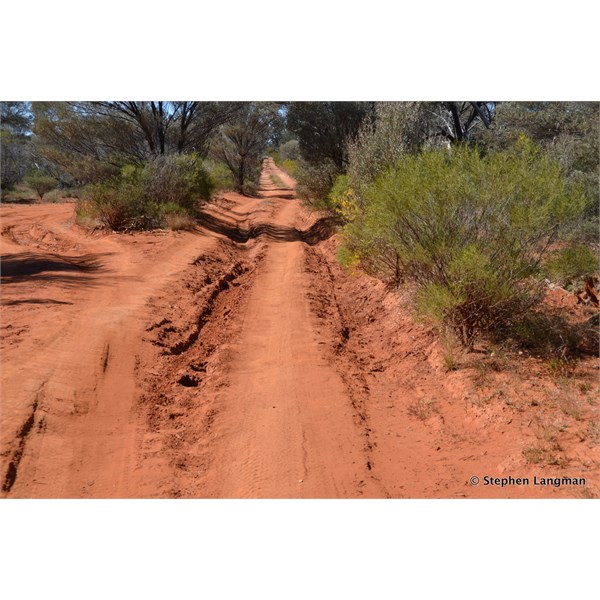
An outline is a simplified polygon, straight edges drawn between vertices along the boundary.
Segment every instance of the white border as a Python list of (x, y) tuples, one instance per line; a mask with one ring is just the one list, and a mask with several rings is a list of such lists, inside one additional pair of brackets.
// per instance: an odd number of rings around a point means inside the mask
[[(597, 20), (588, 1), (529, 3), (513, 0), (488, 4), (466, 0), (456, 6), (443, 1), (396, 4), (379, 0), (357, 4), (307, 0), (286, 5), (279, 1), (210, 3), (108, 0), (93, 4), (63, 0), (52, 2), (3, 3), (0, 43), (2, 62), (0, 100), (158, 99), (323, 100), (495, 99), (599, 100)], [(0, 501), (0, 564), (3, 594), (11, 598), (171, 598), (196, 596), (212, 598), (376, 598), (404, 593), (411, 598), (588, 597), (592, 587), (600, 528), (598, 501), (464, 501), (97, 501)]]
[(486, 98), (493, 100), (600, 100), (600, 80), (597, 76), (599, 48), (596, 15), (591, 2), (582, 0), (535, 2), (511, 0), (495, 3), (467, 0), (454, 4), (440, 0), (394, 3), (383, 0), (345, 4), (324, 0), (309, 0), (287, 4), (277, 0), (263, 0), (259, 3), (235, 0), (219, 3), (172, 0), (167, 3), (154, 0), (106, 0), (92, 5), (68, 0), (52, 2), (35, 0), (25, 3), (3, 3), (0, 43), (2, 58), (2, 100), (187, 99), (218, 100), (416, 100)]

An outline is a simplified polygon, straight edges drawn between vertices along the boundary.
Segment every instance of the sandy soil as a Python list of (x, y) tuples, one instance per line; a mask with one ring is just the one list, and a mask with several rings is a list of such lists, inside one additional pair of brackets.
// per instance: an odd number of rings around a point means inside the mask
[[(590, 355), (567, 377), (552, 377), (544, 363), (528, 356), (497, 356), (488, 347), (457, 358), (458, 370), (447, 372), (436, 332), (412, 318), (406, 298), (365, 275), (347, 273), (335, 262), (337, 239), (330, 218), (306, 211), (294, 196), (292, 179), (268, 161), (263, 172), (259, 199), (229, 193), (207, 205), (196, 231), (125, 234), (90, 233), (73, 224), (73, 204), (1, 206), (2, 302), (2, 404), (0, 441), (2, 496), (14, 498), (161, 497), (226, 498), (318, 498), (593, 497), (599, 494), (598, 359)], [(586, 486), (482, 485), (484, 477), (584, 477)], [(592, 310), (556, 293), (568, 311), (587, 319)], [(276, 174), (287, 188), (276, 188), (270, 174)]]

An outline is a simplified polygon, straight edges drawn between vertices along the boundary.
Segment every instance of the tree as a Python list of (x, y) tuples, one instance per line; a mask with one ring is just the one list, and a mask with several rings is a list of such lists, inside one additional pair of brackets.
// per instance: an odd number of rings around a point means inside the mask
[(487, 128), (491, 125), (494, 115), (494, 109), (495, 103), (478, 101), (462, 102), (452, 102), (440, 102), (433, 113), (442, 123), (439, 127), (439, 134), (443, 137), (448, 139), (452, 143), (457, 143), (469, 141), (473, 138), (474, 131), (476, 131), (479, 126), (483, 125)]
[(58, 183), (54, 177), (47, 176), (40, 172), (25, 177), (25, 181), (38, 195), (41, 201), (46, 193), (56, 188)]
[(235, 121), (221, 127), (220, 134), (214, 141), (211, 148), (213, 156), (227, 165), (233, 175), (236, 189), (241, 192), (246, 191), (246, 185), (249, 179), (257, 179), (260, 165), (260, 160), (271, 140), (273, 132), (279, 129), (282, 118), (277, 106), (273, 103), (248, 103), (243, 107)]
[(118, 169), (126, 164), (142, 164), (157, 156), (174, 153), (195, 152), (202, 157), (206, 155), (211, 138), (219, 127), (235, 116), (243, 103), (231, 102), (190, 102), (186, 101), (170, 102), (161, 101), (139, 102), (119, 101), (115, 102), (45, 102), (32, 104), (35, 121), (34, 130), (39, 141), (40, 154), (59, 165), (81, 183), (101, 180), (112, 174), (118, 173)]
[(497, 105), (494, 125), (483, 137), (486, 147), (493, 149), (504, 149), (512, 145), (523, 133), (543, 147), (561, 163), (567, 175), (577, 172), (598, 174), (598, 155), (600, 150), (599, 145), (598, 130), (600, 123), (600, 104), (593, 102), (502, 102)]
[(349, 184), (360, 195), (360, 191), (385, 170), (396, 165), (399, 160), (407, 153), (415, 153), (421, 150), (426, 144), (431, 145), (438, 132), (438, 126), (435, 122), (433, 110), (438, 107), (421, 102), (377, 102), (375, 108), (374, 115), (363, 122), (355, 139), (348, 143), (348, 170)]
[(234, 117), (241, 110), (242, 103), (234, 102), (198, 102), (186, 101), (174, 102), (153, 101), (149, 102), (100, 102), (91, 104), (98, 113), (122, 119), (134, 125), (141, 132), (151, 155), (159, 155), (172, 152), (194, 151), (202, 157), (206, 155), (210, 138), (217, 128)]
[(29, 104), (25, 102), (1, 102), (0, 107), (0, 140), (2, 149), (1, 170), (1, 185), (3, 189), (9, 188), (20, 182), (31, 164), (31, 153), (32, 149), (30, 137), (31, 115), (29, 111)]
[(287, 118), (287, 127), (298, 139), (301, 154), (306, 162), (317, 165), (331, 160), (340, 172), (345, 170), (348, 161), (347, 146), (348, 141), (355, 138), (362, 122), (367, 116), (372, 115), (374, 107), (373, 102), (293, 102), (288, 105)]

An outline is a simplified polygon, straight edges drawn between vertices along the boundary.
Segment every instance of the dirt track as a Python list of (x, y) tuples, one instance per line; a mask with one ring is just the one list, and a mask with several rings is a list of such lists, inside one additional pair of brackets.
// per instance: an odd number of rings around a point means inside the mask
[[(505, 398), (535, 400), (542, 391), (518, 374), (505, 374), (503, 398), (492, 402), (498, 379), (480, 389), (481, 402), (471, 394), (466, 372), (445, 375), (439, 348), (430, 331), (412, 322), (398, 298), (369, 277), (349, 277), (334, 261), (336, 242), (330, 220), (307, 213), (293, 195), (293, 181), (269, 162), (262, 175), (260, 199), (229, 194), (207, 206), (195, 233), (90, 234), (72, 224), (73, 204), (2, 206), (2, 473), (2, 496), (43, 498), (122, 497), (278, 498), (283, 497), (578, 497), (582, 490), (564, 488), (486, 488), (467, 485), (470, 475), (558, 476), (587, 477), (590, 494), (598, 493), (598, 446), (576, 436), (588, 422), (569, 424), (571, 437), (562, 444), (567, 463), (531, 467), (523, 458), (522, 450), (541, 441), (536, 426), (553, 427), (543, 405), (534, 417)], [(594, 384), (596, 362), (582, 364), (582, 376)], [(273, 172), (289, 187), (277, 190), (270, 179)]]

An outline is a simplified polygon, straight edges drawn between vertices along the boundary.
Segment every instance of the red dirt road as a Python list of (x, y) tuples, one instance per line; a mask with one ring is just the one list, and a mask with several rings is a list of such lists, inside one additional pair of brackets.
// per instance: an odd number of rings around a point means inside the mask
[[(223, 465), (211, 473), (206, 482), (206, 495), (228, 498), (263, 497), (271, 498), (288, 497), (349, 497), (365, 490), (375, 496), (381, 496), (381, 490), (373, 486), (363, 459), (360, 431), (353, 423), (353, 415), (343, 381), (324, 355), (319, 326), (312, 314), (307, 292), (311, 289), (311, 281), (304, 268), (304, 243), (300, 241), (281, 242), (271, 241), (267, 246), (260, 270), (257, 274), (241, 319), (240, 333), (228, 348), (228, 386), (214, 401), (220, 416), (214, 426), (215, 438), (214, 464)], [(298, 221), (300, 207), (297, 201), (286, 201), (273, 215), (273, 224), (285, 227)], [(267, 178), (272, 168), (265, 171), (261, 183), (265, 191), (273, 187)]]
[[(2, 496), (13, 498), (164, 497), (231, 498), (480, 497), (583, 497), (598, 495), (597, 359), (583, 360), (573, 385), (550, 380), (533, 358), (516, 369), (491, 370), (475, 381), (476, 368), (466, 359), (458, 372), (446, 373), (437, 339), (427, 327), (415, 324), (400, 297), (366, 276), (349, 276), (335, 261), (336, 238), (328, 218), (308, 213), (294, 197), (292, 180), (267, 160), (261, 181), (261, 198), (248, 198), (231, 193), (206, 206), (195, 232), (159, 232), (130, 235), (89, 233), (73, 224), (73, 204), (1, 206), (2, 302), (2, 392), (0, 444)], [(470, 476), (585, 477), (586, 486), (472, 486)], [(274, 173), (289, 187), (279, 190), (270, 179)]]
[[(4, 492), (13, 479), (11, 495), (25, 497), (79, 497), (93, 480), (94, 495), (124, 497), (136, 494), (130, 476), (135, 463), (135, 422), (133, 411), (137, 390), (133, 372), (140, 353), (140, 339), (147, 320), (144, 302), (160, 287), (165, 285), (202, 251), (209, 251), (213, 240), (188, 234), (169, 236), (150, 235), (90, 237), (71, 224), (73, 205), (3, 207), (3, 266), (2, 301), (3, 305), (2, 390), (2, 456), (8, 463), (4, 484)], [(160, 248), (160, 260), (156, 260), (153, 249), (157, 244)]]

